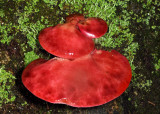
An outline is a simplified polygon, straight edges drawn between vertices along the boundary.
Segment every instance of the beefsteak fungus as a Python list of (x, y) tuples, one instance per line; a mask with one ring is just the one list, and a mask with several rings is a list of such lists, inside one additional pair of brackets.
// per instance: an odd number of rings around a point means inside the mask
[(106, 22), (99, 18), (89, 18), (85, 19), (83, 15), (79, 14), (72, 14), (66, 18), (66, 24), (59, 24), (54, 27), (49, 27), (44, 29), (40, 32), (39, 39), (41, 45), (45, 49), (52, 54), (59, 56), (54, 58), (50, 60), (39, 59), (35, 60), (28, 65), (24, 70), (22, 74), (22, 81), (25, 87), (32, 93), (36, 96), (42, 99), (51, 103), (55, 103), (66, 104), (75, 107), (92, 107), (104, 104), (116, 98), (122, 94), (128, 87), (132, 77), (131, 68), (127, 58), (122, 55), (115, 50), (109, 51), (98, 50), (94, 49), (94, 44), (91, 38), (97, 38), (105, 34), (108, 28)]
[(22, 75), (22, 81), (26, 88), (36, 96), (46, 101), (53, 103), (58, 103), (67, 104), (74, 107), (91, 107), (101, 105), (110, 101), (121, 95), (125, 91), (129, 84), (131, 79), (131, 69), (127, 59), (124, 56), (113, 50), (111, 52), (99, 50), (95, 50), (94, 53), (86, 55), (82, 57), (72, 60), (65, 59), (59, 58), (54, 58), (48, 61), (41, 59), (36, 60), (27, 66)]

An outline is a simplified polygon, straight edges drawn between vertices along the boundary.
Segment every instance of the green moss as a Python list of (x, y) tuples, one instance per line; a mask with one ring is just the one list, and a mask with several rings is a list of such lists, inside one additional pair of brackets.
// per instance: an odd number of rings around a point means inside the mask
[(54, 8), (52, 6), (57, 4), (58, 0), (43, 0), (44, 2), (45, 3), (49, 6), (47, 7), (51, 7)]
[(5, 15), (4, 11), (0, 9), (0, 17), (4, 17)]
[(31, 20), (32, 18), (30, 20), (30, 16), (34, 13), (36, 13), (40, 10), (34, 6), (36, 5), (38, 1), (36, 1), (32, 4), (34, 5), (31, 5), (31, 2), (27, 2), (27, 4), (24, 8), (25, 11), (23, 12), (17, 12), (16, 15), (19, 16), (18, 22), (19, 26), (18, 27), (19, 29), (22, 33), (23, 34), (26, 36), (28, 41), (27, 42), (30, 47), (34, 50), (36, 47), (37, 40), (37, 36), (39, 32), (43, 27), (44, 29), (44, 24), (40, 24), (42, 23), (39, 21), (33, 22), (33, 20)]
[(27, 101), (24, 101), (25, 102), (20, 104), (23, 106), (28, 105)]
[(137, 83), (137, 87), (146, 91), (147, 92), (151, 91), (150, 90), (150, 88), (149, 88), (152, 84), (152, 80), (146, 80), (140, 83)]
[(155, 68), (157, 72), (160, 68), (160, 58), (157, 63), (156, 62), (155, 67)]
[(16, 96), (14, 96), (14, 95), (11, 90), (11, 89), (14, 85), (15, 76), (14, 76), (9, 72), (6, 71), (2, 65), (0, 68), (0, 107), (4, 104), (9, 103), (15, 101)]
[(25, 62), (25, 66), (26, 66), (31, 62), (34, 60), (39, 58), (39, 56), (33, 51), (29, 51), (31, 52), (28, 52), (24, 54), (25, 56), (24, 60)]

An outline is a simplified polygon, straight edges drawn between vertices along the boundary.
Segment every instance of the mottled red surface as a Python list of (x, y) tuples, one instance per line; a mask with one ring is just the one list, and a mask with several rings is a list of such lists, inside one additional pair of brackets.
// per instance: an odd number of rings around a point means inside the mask
[(48, 61), (41, 59), (36, 60), (29, 64), (23, 72), (22, 77), (22, 81), (26, 88), (32, 93), (36, 96), (46, 101), (53, 103), (60, 103), (69, 105), (75, 107), (91, 107), (101, 105), (110, 101), (116, 98), (122, 94), (127, 88), (130, 82), (132, 75), (130, 66), (128, 60), (122, 55), (114, 50), (110, 52), (106, 51), (99, 50), (95, 50), (92, 54), (89, 54), (79, 58), (72, 60), (65, 59), (59, 58), (54, 58)]

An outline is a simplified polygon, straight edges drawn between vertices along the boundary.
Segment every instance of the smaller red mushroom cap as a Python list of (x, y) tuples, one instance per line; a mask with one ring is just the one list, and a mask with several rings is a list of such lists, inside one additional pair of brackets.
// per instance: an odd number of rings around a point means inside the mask
[(108, 28), (107, 24), (104, 20), (100, 18), (96, 18), (92, 17), (93, 18), (88, 18), (85, 20), (80, 21), (78, 24), (77, 24), (81, 32), (86, 36), (90, 38), (98, 38), (102, 36), (107, 32)]
[(26, 88), (32, 93), (36, 96), (46, 101), (53, 103), (60, 103), (69, 105), (75, 107), (91, 107), (101, 105), (110, 101), (121, 95), (127, 88), (130, 82), (132, 76), (131, 72), (131, 68), (127, 59), (122, 55), (116, 51), (111, 51), (111, 52), (99, 50), (95, 50), (92, 54), (89, 54), (79, 58), (72, 60), (65, 59), (59, 58), (54, 58), (48, 61), (41, 59), (36, 60), (29, 64), (23, 72), (22, 77), (22, 81)]

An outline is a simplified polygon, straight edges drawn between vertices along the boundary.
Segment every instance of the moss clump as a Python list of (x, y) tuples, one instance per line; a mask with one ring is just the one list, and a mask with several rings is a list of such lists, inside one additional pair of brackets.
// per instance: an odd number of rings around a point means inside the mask
[(4, 104), (11, 102), (13, 102), (15, 100), (16, 96), (15, 97), (11, 91), (11, 89), (14, 84), (15, 76), (14, 76), (9, 72), (6, 71), (2, 65), (0, 68), (0, 107)]
[(25, 66), (26, 66), (31, 62), (34, 60), (39, 58), (39, 56), (33, 51), (29, 51), (31, 52), (28, 52), (24, 54), (25, 56), (24, 60), (25, 62)]

